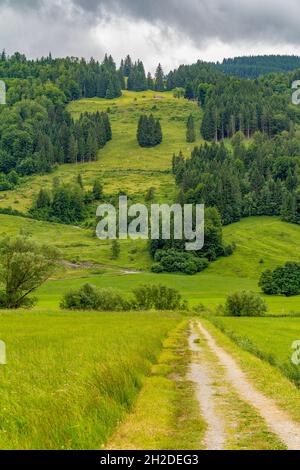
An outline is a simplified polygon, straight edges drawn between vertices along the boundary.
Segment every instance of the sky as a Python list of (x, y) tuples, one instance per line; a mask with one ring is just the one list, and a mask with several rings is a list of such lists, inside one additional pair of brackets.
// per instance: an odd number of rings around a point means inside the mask
[(166, 72), (183, 63), (192, 63), (198, 60), (215, 61), (222, 61), (224, 57), (259, 54), (293, 54), (300, 55), (300, 29), (298, 23), (300, 8), (300, 0), (107, 0), (0, 0), (0, 50), (5, 48), (9, 54), (18, 51), (24, 53), (31, 58), (46, 56), (50, 51), (54, 57), (75, 56), (101, 60), (106, 52), (111, 54), (117, 63), (129, 53), (133, 59), (142, 59), (147, 70), (153, 71), (160, 61)]

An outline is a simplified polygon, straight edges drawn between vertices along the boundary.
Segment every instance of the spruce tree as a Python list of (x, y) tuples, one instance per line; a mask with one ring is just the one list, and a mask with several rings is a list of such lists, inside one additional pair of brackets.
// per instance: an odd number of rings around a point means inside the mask
[(188, 143), (192, 143), (196, 141), (195, 128), (194, 119), (192, 115), (189, 115), (187, 123), (186, 140)]
[(164, 80), (164, 76), (162, 67), (160, 63), (159, 64), (156, 70), (155, 77), (155, 91), (163, 92), (165, 89)]

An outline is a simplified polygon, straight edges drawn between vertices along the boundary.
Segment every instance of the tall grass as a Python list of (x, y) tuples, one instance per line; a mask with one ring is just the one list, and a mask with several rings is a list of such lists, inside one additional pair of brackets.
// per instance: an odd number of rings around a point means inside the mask
[(132, 406), (145, 377), (158, 356), (164, 339), (168, 333), (179, 321), (179, 316), (172, 314), (160, 314), (128, 313), (119, 314), (79, 313), (13, 313), (0, 314), (0, 336), (7, 346), (7, 366), (0, 366), (0, 392), (1, 396), (0, 417), (0, 449), (100, 449), (124, 415)]
[[(282, 332), (280, 326), (274, 337), (274, 351), (270, 352), (263, 342), (259, 339), (259, 330), (260, 326), (258, 320), (252, 318), (253, 324), (253, 332), (254, 336), (257, 335), (256, 339), (250, 339), (245, 331), (244, 332), (242, 322), (240, 325), (236, 324), (238, 333), (223, 322), (227, 321), (219, 317), (209, 316), (211, 317), (207, 317), (221, 332), (225, 334), (241, 348), (246, 351), (254, 355), (260, 359), (279, 369), (283, 375), (284, 375), (300, 389), (300, 366), (295, 365), (291, 362), (291, 358), (287, 359), (282, 358), (277, 351), (275, 343), (278, 342), (280, 343), (282, 339), (280, 333)], [(289, 323), (290, 322), (297, 319), (288, 317), (284, 319), (277, 319), (285, 322), (284, 328), (288, 331)], [(270, 327), (276, 320), (275, 318), (269, 317)], [(292, 335), (291, 336), (291, 342), (297, 338)], [(287, 347), (287, 353), (291, 354), (290, 349)]]

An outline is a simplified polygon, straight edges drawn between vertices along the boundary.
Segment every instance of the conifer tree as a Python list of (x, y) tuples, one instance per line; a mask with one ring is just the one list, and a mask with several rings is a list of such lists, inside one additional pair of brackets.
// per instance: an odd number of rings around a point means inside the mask
[(103, 195), (103, 187), (99, 180), (95, 180), (93, 187), (93, 190), (92, 190), (95, 200), (101, 200), (101, 199)]
[(163, 92), (165, 89), (164, 80), (164, 76), (162, 67), (160, 63), (159, 64), (156, 70), (155, 77), (155, 90), (161, 92)]
[(195, 128), (194, 119), (192, 115), (189, 115), (187, 123), (186, 140), (188, 143), (192, 143), (196, 141)]

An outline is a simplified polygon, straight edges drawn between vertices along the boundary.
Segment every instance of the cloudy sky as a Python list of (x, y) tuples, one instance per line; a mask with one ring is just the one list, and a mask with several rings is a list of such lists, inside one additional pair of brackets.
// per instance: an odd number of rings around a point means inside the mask
[(158, 62), (162, 62), (166, 71), (183, 63), (190, 63), (199, 59), (216, 61), (228, 57), (247, 54), (284, 53), (300, 55), (300, 30), (298, 22), (300, 7), (299, 0), (97, 0), (0, 0), (0, 49), (5, 48), (9, 54), (17, 50), (31, 57), (47, 55), (50, 50), (54, 56), (63, 56), (67, 55), (102, 58), (105, 52), (111, 53), (117, 62), (129, 52), (134, 59), (142, 58), (148, 70), (153, 70)]

